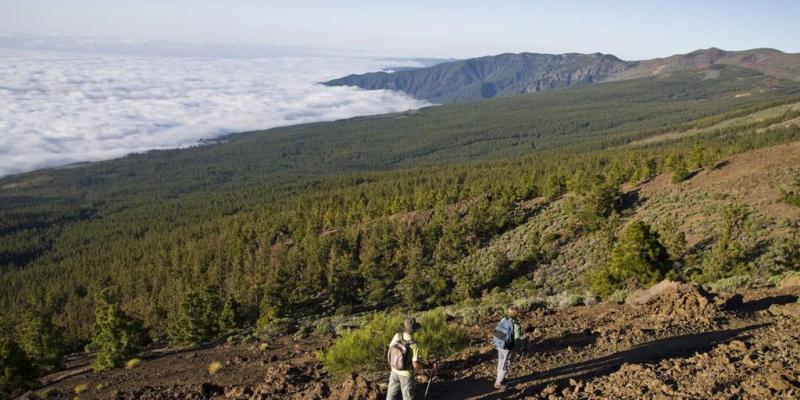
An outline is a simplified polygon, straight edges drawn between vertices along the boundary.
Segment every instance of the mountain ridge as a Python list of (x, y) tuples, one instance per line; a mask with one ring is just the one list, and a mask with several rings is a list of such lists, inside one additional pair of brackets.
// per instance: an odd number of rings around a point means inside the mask
[(765, 48), (737, 51), (728, 51), (714, 47), (666, 57), (634, 61), (625, 61), (616, 56), (597, 52), (588, 54), (578, 53), (551, 54), (533, 53), (506, 53), (454, 61), (416, 69), (391, 72), (377, 72), (350, 75), (322, 83), (331, 86), (354, 86), (369, 90), (395, 90), (436, 103), (450, 103), (472, 101), (495, 97), (532, 93), (600, 82), (626, 80), (663, 75), (687, 69), (705, 69), (720, 65), (730, 65), (750, 69), (771, 77), (794, 80), (800, 80), (800, 54), (785, 53), (775, 49)]

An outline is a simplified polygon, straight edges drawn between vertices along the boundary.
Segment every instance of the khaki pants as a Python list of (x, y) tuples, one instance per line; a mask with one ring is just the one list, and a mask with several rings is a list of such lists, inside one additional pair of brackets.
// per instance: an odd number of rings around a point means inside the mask
[(402, 400), (413, 400), (415, 385), (415, 381), (413, 373), (408, 377), (400, 375), (393, 370), (390, 375), (386, 400), (394, 400), (399, 391), (402, 395)]
[(497, 371), (495, 385), (499, 385), (503, 384), (508, 372), (513, 356), (513, 352), (510, 350), (498, 349), (498, 358)]

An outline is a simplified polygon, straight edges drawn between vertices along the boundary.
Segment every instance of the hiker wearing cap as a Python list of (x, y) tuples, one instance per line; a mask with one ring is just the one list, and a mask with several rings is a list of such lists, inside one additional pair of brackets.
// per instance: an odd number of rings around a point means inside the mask
[(499, 323), (495, 329), (494, 336), (494, 343), (498, 353), (498, 360), (496, 378), (494, 385), (495, 389), (501, 390), (505, 389), (504, 381), (508, 373), (509, 368), (512, 361), (514, 348), (522, 341), (521, 329), (516, 319), (519, 310), (514, 306), (509, 306), (505, 316)]
[(389, 345), (389, 349), (387, 356), (391, 371), (387, 392), (387, 400), (393, 400), (400, 391), (403, 400), (413, 400), (415, 385), (414, 370), (418, 370), (424, 367), (422, 363), (418, 360), (418, 346), (413, 337), (414, 334), (420, 327), (415, 318), (406, 318), (403, 325), (402, 330), (394, 335)]

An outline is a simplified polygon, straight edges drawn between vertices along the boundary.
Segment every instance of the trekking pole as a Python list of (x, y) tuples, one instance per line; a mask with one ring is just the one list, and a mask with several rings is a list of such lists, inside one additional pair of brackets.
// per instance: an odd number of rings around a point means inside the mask
[(433, 364), (434, 366), (432, 372), (431, 370), (431, 375), (429, 379), (428, 378), (428, 383), (424, 394), (423, 399), (424, 400), (426, 399), (430, 389), (431, 384), (435, 378), (437, 376), (435, 375), (436, 369), (435, 363)]
[(428, 382), (423, 399), (424, 400), (426, 399), (429, 392), (430, 386), (433, 381), (435, 378), (435, 376), (432, 376), (428, 381)]

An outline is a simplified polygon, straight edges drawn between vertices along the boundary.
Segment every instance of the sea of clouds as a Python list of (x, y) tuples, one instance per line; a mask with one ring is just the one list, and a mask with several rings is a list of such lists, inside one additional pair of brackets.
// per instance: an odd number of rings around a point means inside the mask
[(399, 111), (423, 107), (426, 103), (396, 92), (363, 90), (345, 87), (326, 87), (318, 82), (349, 74), (378, 70), (390, 67), (420, 66), (420, 61), (335, 54), (298, 54), (249, 57), (177, 56), (125, 54), (102, 54), (82, 52), (11, 48), (0, 48), (0, 176), (77, 162), (109, 159), (147, 150), (191, 146), (200, 141), (229, 133), (293, 124)]

